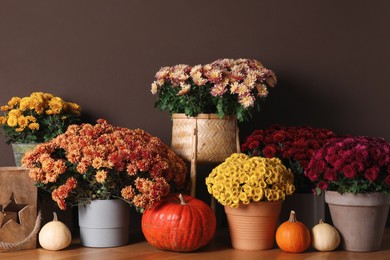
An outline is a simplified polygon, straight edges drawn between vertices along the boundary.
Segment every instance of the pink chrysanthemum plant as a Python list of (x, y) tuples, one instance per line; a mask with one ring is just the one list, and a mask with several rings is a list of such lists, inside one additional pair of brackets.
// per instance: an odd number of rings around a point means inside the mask
[(364, 193), (377, 192), (390, 193), (390, 143), (381, 138), (358, 136), (356, 137), (349, 137), (332, 139), (328, 142), (320, 149), (315, 152), (306, 169), (305, 173), (308, 178), (316, 184), (314, 193), (318, 195), (327, 190), (334, 191), (341, 193)]
[(91, 200), (98, 199), (123, 199), (142, 213), (144, 209), (152, 208), (153, 204), (170, 192), (181, 191), (187, 189), (186, 172), (186, 166), (183, 160), (179, 157), (166, 145), (159, 139), (140, 129), (131, 130), (126, 128), (115, 127), (100, 118), (95, 125), (88, 124), (70, 125), (66, 132), (46, 143), (38, 145), (33, 151), (26, 153), (22, 160), (23, 167), (30, 168), (29, 176), (36, 182), (37, 186), (51, 193), (53, 199), (58, 205), (60, 209), (65, 210), (69, 206), (74, 206), (84, 204)]
[(209, 64), (192, 66), (182, 64), (169, 67), (162, 67), (155, 75), (155, 80), (151, 86), (151, 90), (152, 94), (157, 94), (157, 100), (154, 106), (162, 110), (168, 110), (170, 114), (177, 113), (184, 113), (188, 116), (193, 117), (201, 113), (217, 113), (221, 118), (226, 115), (232, 116), (236, 116), (239, 122), (249, 119), (254, 108), (259, 109), (260, 101), (267, 97), (270, 88), (274, 87), (277, 82), (274, 72), (264, 67), (259, 61), (252, 59), (219, 59)]

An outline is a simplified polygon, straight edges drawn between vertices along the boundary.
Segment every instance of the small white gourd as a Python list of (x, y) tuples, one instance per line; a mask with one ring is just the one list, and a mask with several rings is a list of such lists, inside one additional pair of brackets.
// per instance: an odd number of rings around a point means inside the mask
[(320, 218), (319, 224), (315, 225), (312, 229), (312, 244), (313, 248), (319, 251), (331, 251), (335, 249), (339, 246), (340, 242), (340, 237), (339, 233), (336, 228), (329, 224), (325, 223)]
[(57, 215), (54, 211), (53, 214), (54, 216), (53, 221), (49, 222), (43, 226), (39, 233), (39, 242), (42, 248), (49, 250), (60, 250), (65, 248), (69, 246), (71, 242), (72, 238), (71, 233), (68, 227), (63, 223), (57, 219)]

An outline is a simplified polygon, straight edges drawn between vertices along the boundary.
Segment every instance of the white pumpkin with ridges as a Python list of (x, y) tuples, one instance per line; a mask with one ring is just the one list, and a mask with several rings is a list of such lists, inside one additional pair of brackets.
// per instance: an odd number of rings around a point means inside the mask
[(68, 227), (63, 223), (57, 219), (57, 213), (53, 212), (54, 217), (53, 221), (49, 222), (42, 227), (39, 234), (39, 242), (42, 248), (49, 250), (54, 250), (54, 251), (63, 249), (69, 246), (71, 242), (72, 238), (71, 233)]
[(340, 243), (340, 237), (339, 233), (336, 228), (329, 224), (325, 223), (320, 218), (319, 224), (315, 225), (312, 229), (312, 244), (313, 248), (319, 251), (332, 251), (336, 249), (339, 245)]

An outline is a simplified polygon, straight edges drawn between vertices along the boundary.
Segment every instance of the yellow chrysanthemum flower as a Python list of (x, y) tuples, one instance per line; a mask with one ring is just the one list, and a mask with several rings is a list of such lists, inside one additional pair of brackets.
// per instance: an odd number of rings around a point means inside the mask
[(7, 122), (7, 117), (1, 116), (0, 117), (0, 124), (5, 125)]
[(39, 124), (37, 123), (30, 123), (28, 126), (29, 129), (34, 130), (39, 130)]
[(4, 112), (9, 111), (11, 108), (12, 110), (12, 108), (6, 105), (4, 105), (0, 107), (0, 110)]
[(64, 106), (64, 101), (59, 97), (53, 97), (49, 102), (49, 107), (53, 114), (59, 114), (61, 113)]
[(8, 105), (10, 108), (16, 107), (19, 103), (21, 99), (22, 98), (17, 97), (13, 97), (9, 100)]
[(18, 124), (20, 128), (24, 128), (23, 129), (27, 127), (29, 122), (28, 123), (28, 119), (24, 116), (23, 115), (19, 117), (18, 118)]
[(268, 187), (267, 186), (267, 182), (263, 180), (260, 180), (259, 183), (259, 187), (264, 188)]
[(81, 113), (81, 109), (80, 105), (76, 104), (77, 103), (68, 102), (66, 103), (70, 111), (69, 112), (73, 113), (79, 116)]
[(18, 120), (16, 116), (9, 116), (7, 120), (7, 125), (11, 127), (16, 127), (18, 123)]
[(19, 104), (19, 108), (21, 111), (25, 111), (29, 106), (30, 102), (30, 98), (29, 97), (25, 97), (21, 99)]
[(250, 185), (246, 184), (245, 184), (242, 186), (242, 190), (247, 194), (252, 194), (252, 188)]
[(291, 184), (289, 185), (287, 185), (286, 189), (286, 193), (289, 195), (293, 194), (295, 190), (295, 186)]
[(258, 187), (257, 187), (253, 189), (253, 196), (260, 197), (260, 199), (262, 199), (264, 195), (264, 190)]
[(8, 116), (11, 117), (20, 117), (22, 115), (22, 111), (18, 109), (13, 109), (9, 111)]
[(221, 174), (217, 176), (216, 175), (215, 180), (219, 182), (223, 182), (226, 181), (227, 177), (225, 175)]
[(234, 197), (233, 196), (232, 201), (234, 204), (238, 204), (240, 200), (239, 199), (238, 197)]
[(232, 199), (231, 198), (227, 198), (224, 203), (226, 205), (231, 205), (232, 203)]
[(245, 192), (241, 192), (239, 195), (239, 199), (240, 201), (244, 201), (247, 200), (247, 194)]
[(36, 122), (37, 119), (33, 116), (26, 116), (26, 119), (30, 122)]

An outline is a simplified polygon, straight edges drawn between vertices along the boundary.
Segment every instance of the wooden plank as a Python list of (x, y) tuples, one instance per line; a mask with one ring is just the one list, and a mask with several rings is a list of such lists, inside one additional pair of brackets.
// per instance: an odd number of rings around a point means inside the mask
[(23, 260), (27, 259), (31, 260), (40, 259), (60, 260), (71, 259), (96, 260), (105, 259), (113, 259), (117, 260), (126, 259), (185, 259), (183, 260), (192, 259), (286, 259), (290, 260), (313, 259), (325, 259), (329, 260), (350, 259), (365, 259), (376, 260), (389, 259), (390, 253), (390, 229), (388, 228), (385, 232), (381, 249), (379, 251), (363, 253), (353, 252), (338, 250), (331, 252), (319, 252), (311, 250), (303, 253), (296, 254), (283, 252), (279, 249), (275, 247), (274, 249), (261, 251), (243, 251), (232, 249), (230, 245), (230, 241), (227, 229), (219, 229), (214, 238), (208, 245), (194, 252), (186, 253), (182, 253), (163, 251), (157, 249), (151, 246), (145, 241), (139, 238), (143, 235), (138, 233), (138, 238), (126, 246), (111, 248), (90, 248), (80, 246), (78, 240), (74, 240), (71, 246), (64, 250), (58, 251), (48, 251), (41, 248), (14, 252), (0, 253), (0, 258), (10, 260)]

